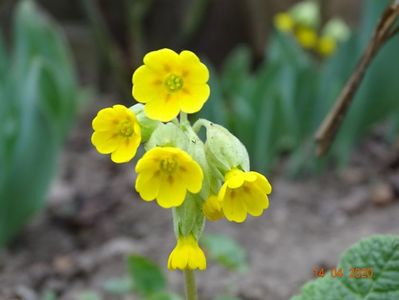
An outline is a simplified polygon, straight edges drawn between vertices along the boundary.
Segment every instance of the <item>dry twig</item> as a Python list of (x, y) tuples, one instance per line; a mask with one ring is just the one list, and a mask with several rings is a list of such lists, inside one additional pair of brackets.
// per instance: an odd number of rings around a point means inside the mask
[(315, 140), (317, 144), (317, 155), (321, 156), (328, 151), (346, 114), (355, 94), (359, 87), (370, 63), (384, 44), (396, 34), (398, 33), (399, 28), (395, 27), (396, 22), (399, 18), (399, 0), (397, 0), (386, 8), (381, 17), (374, 31), (374, 33), (364, 53), (360, 59), (354, 71), (341, 92), (334, 106), (323, 121), (315, 135)]

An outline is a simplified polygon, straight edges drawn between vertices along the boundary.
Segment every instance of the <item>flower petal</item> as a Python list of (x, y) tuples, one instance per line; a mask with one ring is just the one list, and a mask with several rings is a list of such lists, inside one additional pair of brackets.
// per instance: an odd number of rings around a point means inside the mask
[(92, 134), (91, 141), (94, 146), (95, 146), (97, 151), (102, 154), (108, 154), (114, 151), (119, 145), (120, 141), (120, 137), (114, 134), (114, 132), (110, 131), (103, 131), (97, 132), (97, 131)]
[(185, 81), (189, 83), (204, 83), (208, 81), (209, 77), (209, 72), (206, 66), (202, 63), (201, 63), (199, 59), (193, 52), (185, 50), (180, 53), (179, 57), (181, 65), (182, 71), (182, 75)]
[(114, 152), (112, 152), (111, 156), (111, 160), (116, 163), (122, 163), (130, 161), (135, 155), (138, 147), (137, 139), (130, 139), (126, 138), (124, 139), (125, 140), (121, 139), (122, 140), (119, 145)]
[(164, 208), (168, 208), (180, 206), (183, 202), (185, 198), (186, 194), (186, 189), (177, 178), (172, 177), (168, 179), (162, 179), (160, 185), (157, 199), (157, 203)]
[(180, 104), (182, 112), (190, 113), (194, 113), (199, 111), (202, 107), (209, 97), (210, 93), (210, 87), (206, 84), (188, 84), (190, 85), (185, 85), (181, 91), (180, 96)]
[(167, 122), (170, 121), (176, 117), (179, 113), (180, 109), (179, 105), (179, 101), (176, 94), (167, 94), (167, 96), (158, 98), (158, 99), (148, 102), (145, 106), (145, 115), (151, 119)]

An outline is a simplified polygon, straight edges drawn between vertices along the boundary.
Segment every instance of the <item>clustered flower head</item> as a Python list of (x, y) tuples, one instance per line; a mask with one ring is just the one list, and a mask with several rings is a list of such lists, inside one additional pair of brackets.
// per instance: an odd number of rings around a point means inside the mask
[[(175, 52), (169, 49), (161, 49), (147, 54), (144, 58), (144, 64), (135, 71), (132, 78), (132, 92), (134, 99), (140, 102), (129, 108), (122, 105), (101, 109), (92, 122), (93, 129), (92, 142), (100, 154), (110, 154), (112, 162), (121, 163), (132, 161), (140, 144), (144, 146), (145, 152), (134, 167), (137, 174), (135, 189), (144, 201), (155, 201), (160, 207), (173, 210), (173, 220), (177, 243), (169, 257), (168, 268), (172, 270), (198, 269), (203, 271), (206, 267), (206, 257), (199, 243), (206, 219), (214, 221), (224, 218), (230, 221), (240, 223), (247, 219), (247, 215), (260, 216), (269, 205), (268, 196), (271, 192), (271, 186), (265, 176), (249, 169), (249, 158), (245, 147), (240, 140), (223, 127), (204, 119), (197, 120), (192, 126), (186, 114), (196, 113), (202, 108), (210, 94), (208, 69), (192, 51)], [(206, 132), (205, 142), (199, 138), (198, 133), (204, 127)]]
[(339, 44), (347, 40), (350, 35), (350, 31), (345, 22), (338, 18), (333, 18), (326, 23), (323, 28), (320, 28), (320, 9), (318, 3), (315, 1), (307, 0), (309, 1), (303, 1), (293, 6), (289, 11), (276, 14), (274, 18), (274, 25), (279, 31), (287, 34), (291, 34), (304, 49), (313, 51), (324, 57), (331, 56), (336, 50)]

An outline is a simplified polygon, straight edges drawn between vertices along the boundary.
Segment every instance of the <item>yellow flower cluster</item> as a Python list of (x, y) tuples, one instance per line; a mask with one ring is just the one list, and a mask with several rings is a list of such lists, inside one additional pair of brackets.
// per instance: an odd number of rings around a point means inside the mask
[(274, 17), (274, 26), (281, 32), (292, 35), (295, 39), (304, 49), (313, 51), (324, 57), (328, 57), (334, 54), (339, 44), (347, 39), (350, 33), (348, 28), (342, 20), (338, 19), (331, 19), (320, 31), (319, 24), (320, 14), (318, 4), (313, 1), (303, 1), (292, 7), (290, 11), (277, 13)]
[[(177, 243), (168, 260), (168, 269), (197, 269), (204, 270), (206, 266), (206, 257), (198, 244), (203, 228), (205, 216), (211, 220), (217, 220), (223, 217), (230, 221), (243, 222), (248, 214), (259, 217), (269, 205), (268, 195), (271, 191), (271, 186), (263, 175), (248, 170), (249, 162), (248, 154), (240, 141), (224, 128), (205, 120), (200, 120), (192, 127), (185, 113), (194, 113), (200, 110), (210, 95), (210, 90), (207, 82), (209, 78), (208, 69), (193, 52), (187, 51), (177, 53), (169, 49), (161, 49), (147, 54), (144, 58), (144, 64), (135, 71), (132, 78), (132, 96), (140, 103), (128, 108), (122, 105), (116, 105), (100, 110), (92, 122), (93, 132), (91, 140), (99, 153), (111, 155), (111, 160), (117, 163), (130, 162), (134, 157), (142, 142), (146, 151), (138, 161), (135, 168), (137, 174), (135, 189), (144, 201), (156, 201), (160, 207), (173, 210), (173, 217)], [(200, 126), (206, 123), (213, 124), (207, 128), (208, 136), (205, 145), (197, 135)], [(176, 119), (180, 113), (180, 120)]]

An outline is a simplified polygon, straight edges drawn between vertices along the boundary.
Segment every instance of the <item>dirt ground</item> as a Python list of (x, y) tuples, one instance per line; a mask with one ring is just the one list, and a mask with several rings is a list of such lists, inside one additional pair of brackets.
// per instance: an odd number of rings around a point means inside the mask
[[(90, 143), (90, 121), (101, 105), (97, 104), (86, 108), (82, 113), (62, 153), (59, 171), (48, 198), (48, 205), (0, 256), (0, 300), (20, 299), (37, 300), (47, 290), (53, 290), (62, 300), (76, 300), (83, 291), (96, 291), (106, 299), (139, 299), (133, 295), (122, 297), (111, 296), (105, 292), (103, 285), (108, 279), (126, 275), (125, 257), (131, 253), (143, 254), (164, 265), (174, 244), (170, 211), (159, 208), (155, 203), (147, 203), (139, 199), (133, 188), (134, 176), (134, 164), (114, 165), (107, 156), (98, 155)], [(270, 207), (261, 218), (251, 218), (243, 224), (234, 224), (223, 221), (207, 224), (206, 233), (220, 233), (233, 237), (247, 250), (251, 270), (245, 273), (234, 273), (213, 262), (209, 262), (206, 272), (198, 274), (200, 299), (214, 299), (215, 295), (225, 293), (247, 300), (285, 300), (299, 291), (299, 287), (306, 281), (312, 278), (312, 268), (316, 266), (332, 267), (337, 264), (341, 252), (360, 239), (376, 233), (399, 234), (399, 180), (398, 161), (392, 160), (395, 151), (377, 139), (370, 138), (360, 148), (347, 169), (337, 172), (330, 172), (316, 178), (291, 181), (278, 176), (269, 176), (274, 189), (270, 199)], [(180, 272), (167, 272), (171, 289), (179, 294), (182, 290), (182, 280)]]

